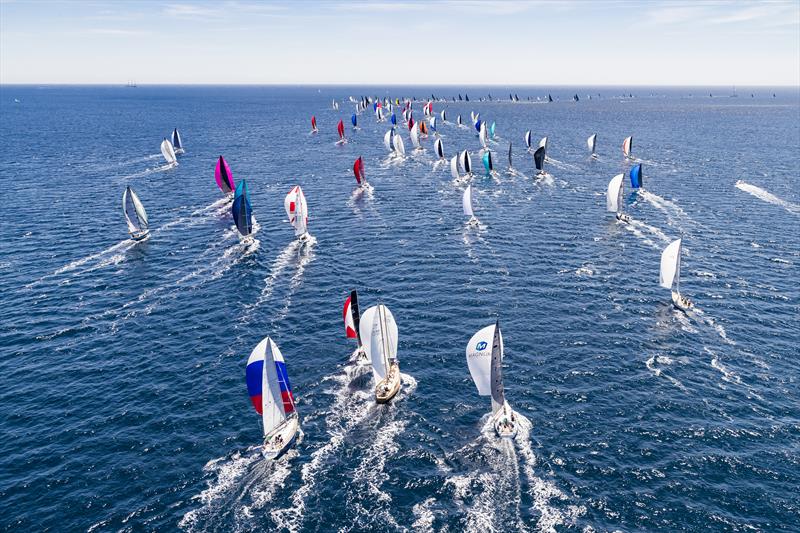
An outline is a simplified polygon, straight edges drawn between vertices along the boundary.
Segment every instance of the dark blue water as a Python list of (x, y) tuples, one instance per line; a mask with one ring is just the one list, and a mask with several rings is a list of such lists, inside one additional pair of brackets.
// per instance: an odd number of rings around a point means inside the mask
[[(496, 178), (475, 177), (472, 188), (481, 228), (466, 229), (460, 194), (445, 165), (434, 168), (432, 143), (400, 163), (389, 163), (381, 139), (388, 126), (362, 114), (360, 131), (350, 131), (348, 96), (385, 91), (374, 88), (48, 88), (3, 86), (0, 90), (0, 376), (0, 528), (14, 530), (342, 530), (797, 531), (800, 527), (800, 353), (800, 99), (797, 90), (711, 99), (703, 89), (640, 89), (632, 99), (614, 98), (615, 89), (579, 90), (581, 103), (568, 101), (574, 89), (555, 90), (560, 100), (551, 104), (474, 101), (488, 90), (468, 89), (473, 102), (446, 103), (450, 121), (473, 110), (497, 124)], [(267, 334), (277, 341), (287, 359), (306, 438), (276, 464), (258, 458), (261, 431), (244, 386), (244, 364), (251, 349)], [(399, 327), (404, 390), (390, 406), (374, 406), (369, 377), (346, 363), (353, 346), (344, 336), (340, 307), (350, 288), (359, 288), (362, 308), (382, 302), (391, 308)], [(464, 347), (473, 333), (499, 316), (505, 338), (507, 399), (526, 420), (515, 441), (498, 441), (484, 425), (490, 401), (477, 395), (466, 368)], [(244, 251), (212, 176), (218, 155), (225, 155), (237, 180), (247, 178), (258, 225), (258, 249)], [(633, 225), (622, 226), (605, 212), (605, 186), (624, 167), (620, 145), (632, 133), (635, 155), (643, 162), (645, 190), (625, 197)], [(675, 311), (657, 279), (660, 250), (676, 237), (684, 237), (682, 290), (698, 307), (690, 316)], [(298, 248), (283, 209), (283, 197), (297, 183), (307, 195), (314, 246)], [(120, 200), (126, 184), (135, 187), (150, 216), (152, 238), (136, 245), (128, 241)], [(534, 182), (531, 159), (520, 150), (526, 129), (549, 138), (550, 178)], [(474, 131), (451, 124), (440, 124), (446, 155), (479, 147)], [(177, 125), (187, 151), (175, 169), (164, 171), (157, 146)], [(373, 194), (353, 195), (352, 162), (362, 154)], [(335, 147), (337, 119), (348, 124), (349, 145)], [(518, 176), (506, 174), (505, 151), (513, 141)], [(599, 160), (588, 159), (586, 137), (597, 132)], [(403, 88), (385, 94), (424, 97), (432, 90)], [(548, 89), (516, 89), (521, 98), (545, 95)], [(309, 136), (311, 114), (316, 114), (321, 133)]]

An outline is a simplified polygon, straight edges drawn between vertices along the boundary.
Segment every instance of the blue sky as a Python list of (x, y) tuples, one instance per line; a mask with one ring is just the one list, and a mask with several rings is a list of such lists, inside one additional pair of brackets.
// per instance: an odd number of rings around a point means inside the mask
[(133, 78), (139, 83), (228, 83), (259, 84), (282, 83), (388, 84), (681, 85), (800, 85), (800, 1), (748, 2), (718, 1), (692, 2), (469, 0), (367, 2), (359, 0), (260, 2), (251, 0), (103, 1), (0, 0), (0, 83), (123, 83)]

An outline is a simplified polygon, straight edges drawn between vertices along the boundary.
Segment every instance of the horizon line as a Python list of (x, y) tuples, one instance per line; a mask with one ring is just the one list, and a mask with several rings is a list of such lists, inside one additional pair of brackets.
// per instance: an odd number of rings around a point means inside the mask
[(333, 82), (298, 82), (238, 83), (208, 83), (204, 82), (178, 83), (159, 82), (151, 83), (140, 83), (135, 80), (123, 82), (88, 83), (74, 82), (14, 82), (10, 83), (0, 82), (0, 87), (20, 86), (107, 87), (127, 87), (131, 81), (138, 87), (198, 87), (202, 86), (211, 87), (283, 87), (287, 86), (332, 87), (354, 87), (358, 86), (371, 87), (474, 87), (482, 88), (495, 87), (572, 87), (576, 88), (589, 87), (618, 88), (628, 87), (651, 88), (712, 88), (716, 87), (725, 88), (795, 88), (800, 89), (800, 84), (776, 84), (772, 85), (764, 84), (753, 85), (747, 84), (695, 84), (691, 85), (679, 84), (646, 84), (636, 83), (624, 85), (620, 84), (589, 83), (581, 84), (562, 84), (558, 83), (542, 84), (489, 83), (485, 84), (466, 83), (462, 84), (446, 83), (438, 84), (380, 83)]

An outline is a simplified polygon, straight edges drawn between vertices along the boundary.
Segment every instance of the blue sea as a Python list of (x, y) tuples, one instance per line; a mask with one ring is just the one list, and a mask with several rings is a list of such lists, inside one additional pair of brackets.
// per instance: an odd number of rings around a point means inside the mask
[[(797, 89), (730, 88), (376, 87), (45, 87), (0, 87), (0, 422), (0, 529), (11, 531), (664, 531), (799, 531), (800, 517), (800, 95)], [(431, 92), (449, 102), (433, 102), (447, 158), (466, 148), (473, 153), (473, 199), (480, 226), (469, 227), (462, 212), (463, 185), (453, 183), (448, 164), (436, 164), (432, 136), (414, 153), (405, 128), (406, 159), (391, 160), (382, 142), (389, 125), (365, 111), (353, 131), (349, 96), (416, 97), (415, 121)], [(279, 460), (270, 463), (260, 457), (261, 427), (245, 388), (245, 363), (252, 348), (268, 334), (281, 347), (293, 385), (305, 438)], [(403, 389), (391, 404), (375, 405), (370, 374), (347, 362), (355, 343), (345, 337), (341, 306), (352, 288), (358, 290), (361, 309), (383, 302), (398, 323)], [(505, 395), (522, 422), (515, 440), (499, 440), (486, 423), (491, 401), (478, 395), (467, 368), (464, 349), (473, 333), (498, 319), (503, 330)], [(227, 203), (213, 181), (218, 156), (226, 157), (236, 181), (247, 179), (256, 223), (256, 246), (240, 244)], [(644, 175), (644, 189), (623, 193), (631, 224), (618, 223), (605, 208), (608, 181), (629, 168), (620, 146), (629, 134)], [(688, 315), (676, 310), (658, 282), (661, 250), (679, 236), (683, 241), (681, 290), (696, 306)], [(129, 240), (120, 198), (127, 184), (134, 188), (149, 213), (151, 237), (140, 244)], [(285, 194), (299, 183), (307, 196), (312, 245), (299, 247), (283, 207)], [(496, 126), (494, 176), (484, 176), (470, 111)], [(535, 180), (531, 155), (523, 151), (523, 135), (530, 128), (535, 143), (548, 136), (548, 176)], [(175, 168), (165, 169), (158, 145), (177, 126), (186, 150)], [(353, 161), (362, 155), (372, 193), (354, 193)], [(337, 120), (344, 119), (348, 144), (335, 145)], [(590, 159), (585, 139), (596, 132), (598, 158)], [(515, 174), (507, 172), (508, 143), (513, 143)], [(313, 114), (321, 131), (309, 134)]]

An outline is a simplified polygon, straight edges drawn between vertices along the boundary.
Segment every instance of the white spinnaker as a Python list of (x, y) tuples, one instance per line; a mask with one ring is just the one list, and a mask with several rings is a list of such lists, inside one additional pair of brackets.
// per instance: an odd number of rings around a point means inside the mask
[(531, 149), (531, 130), (527, 130), (524, 137), (524, 140), (526, 144), (527, 148)]
[(276, 357), (281, 360), (280, 350), (270, 337), (266, 337), (257, 345), (251, 353), (248, 363), (259, 360), (263, 361), (262, 376), (262, 421), (265, 436), (272, 431), (285, 420), (285, 416), (275, 362)]
[(384, 136), (384, 144), (387, 150), (393, 153), (394, 149), (392, 142), (393, 130), (394, 129), (389, 129)]
[(499, 372), (503, 356), (503, 347), (502, 334), (496, 324), (481, 329), (473, 335), (466, 348), (466, 356), (470, 373), (480, 396), (492, 395), (493, 412), (497, 412), (504, 405), (504, 397), (502, 383), (502, 376)]
[(176, 157), (174, 149), (170, 141), (165, 138), (161, 144), (161, 150), (162, 154), (167, 162), (167, 163), (172, 164), (176, 162)]
[(612, 212), (619, 212), (620, 208), (620, 197), (624, 176), (624, 174), (618, 174), (611, 179), (608, 185), (607, 192), (607, 211)]
[(671, 289), (674, 282), (680, 278), (680, 263), (681, 239), (677, 239), (667, 246), (662, 253), (660, 267), (660, 285), (664, 288)]
[(587, 140), (587, 144), (592, 154), (596, 153), (595, 152), (596, 144), (596, 139), (597, 135), (593, 133)]
[(465, 215), (470, 217), (474, 217), (474, 214), (472, 204), (472, 194), (471, 185), (469, 185), (464, 192), (462, 198), (463, 210)]
[(453, 156), (450, 161), (450, 168), (452, 177), (457, 180), (460, 176), (459, 177), (458, 164), (458, 156)]
[(374, 375), (377, 381), (384, 380), (388, 371), (388, 366), (393, 360), (397, 360), (398, 329), (392, 314), (386, 306), (381, 304), (369, 308), (362, 314), (360, 323), (359, 330), (366, 354), (372, 364)]
[(421, 148), (419, 140), (419, 127), (418, 123), (415, 123), (410, 130), (410, 136), (412, 144), (415, 149)]
[(294, 186), (286, 196), (284, 203), (286, 212), (290, 222), (295, 229), (296, 236), (300, 236), (307, 232), (307, 226), (308, 212), (306, 199), (300, 186)]
[(392, 139), (393, 145), (396, 151), (401, 155), (405, 155), (405, 150), (404, 143), (401, 136), (399, 134), (395, 134)]
[(480, 128), (479, 134), (479, 138), (481, 145), (483, 148), (487, 148), (488, 138), (487, 128), (485, 122), (482, 122)]

